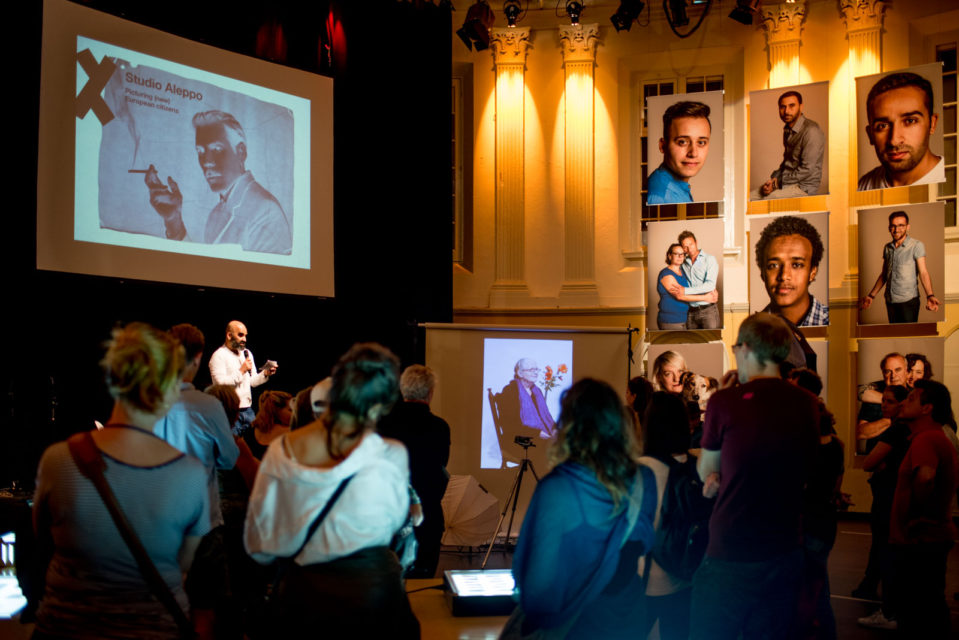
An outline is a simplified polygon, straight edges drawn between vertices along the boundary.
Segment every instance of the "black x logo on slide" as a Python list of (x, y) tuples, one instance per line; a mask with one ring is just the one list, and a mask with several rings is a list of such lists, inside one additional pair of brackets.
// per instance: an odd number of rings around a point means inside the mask
[(100, 94), (117, 67), (110, 57), (104, 56), (99, 65), (88, 48), (77, 54), (77, 60), (88, 76), (88, 81), (76, 98), (77, 118), (83, 119), (91, 108), (100, 121), (101, 125), (105, 125), (113, 119), (114, 115)]

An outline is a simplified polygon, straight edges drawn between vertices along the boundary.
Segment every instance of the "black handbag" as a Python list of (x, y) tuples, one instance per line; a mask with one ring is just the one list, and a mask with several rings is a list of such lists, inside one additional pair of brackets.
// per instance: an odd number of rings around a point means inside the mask
[[(396, 555), (403, 569), (403, 574), (406, 575), (412, 567), (416, 559), (418, 548), (418, 542), (415, 536), (412, 514), (408, 512), (407, 517), (400, 529), (395, 532), (391, 540), (389, 547)], [(420, 499), (411, 485), (409, 489), (411, 504), (420, 504)]]

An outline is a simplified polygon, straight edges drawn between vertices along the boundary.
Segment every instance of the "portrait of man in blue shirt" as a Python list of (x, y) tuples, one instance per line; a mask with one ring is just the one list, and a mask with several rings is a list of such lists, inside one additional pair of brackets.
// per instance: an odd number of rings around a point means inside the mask
[(663, 137), (659, 141), (659, 149), (663, 154), (663, 163), (649, 175), (648, 186), (647, 205), (686, 203), (693, 202), (689, 180), (698, 174), (703, 167), (707, 158), (711, 133), (710, 107), (702, 102), (688, 101), (680, 101), (668, 107), (663, 114)]
[(876, 295), (885, 287), (885, 300), (889, 324), (918, 322), (920, 306), (919, 285), (921, 283), (926, 295), (925, 308), (930, 311), (937, 311), (941, 303), (934, 293), (931, 277), (927, 266), (925, 246), (923, 242), (908, 235), (910, 227), (908, 214), (904, 211), (894, 211), (889, 216), (889, 230), (892, 240), (884, 246), (882, 270), (868, 294), (860, 300), (860, 309), (864, 310), (870, 307)]

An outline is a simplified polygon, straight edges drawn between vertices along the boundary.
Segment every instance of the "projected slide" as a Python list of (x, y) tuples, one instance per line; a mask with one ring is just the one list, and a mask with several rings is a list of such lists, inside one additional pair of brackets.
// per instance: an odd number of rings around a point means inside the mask
[(333, 79), (201, 44), (65, 0), (44, 0), (37, 176), (37, 269), (197, 286), (325, 297), (334, 297), (333, 158)]
[[(296, 154), (296, 140), (309, 141), (309, 101), (80, 36), (77, 40), (77, 109), (75, 181), (75, 240), (107, 244), (151, 248), (308, 268), (309, 155), (305, 149)], [(163, 240), (145, 243), (138, 233)], [(294, 249), (293, 237), (306, 241)], [(291, 257), (282, 260), (268, 255)]]
[(538, 447), (545, 447), (546, 441), (555, 436), (561, 393), (572, 384), (573, 368), (573, 340), (493, 339), (488, 337), (484, 342), (483, 375), (483, 411), (480, 467), (485, 468), (500, 468), (514, 466), (523, 458), (523, 438), (528, 438)]

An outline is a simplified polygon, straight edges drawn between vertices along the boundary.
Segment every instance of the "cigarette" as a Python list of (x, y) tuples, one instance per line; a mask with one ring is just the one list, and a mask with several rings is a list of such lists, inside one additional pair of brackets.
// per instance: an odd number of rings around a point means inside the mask
[(130, 169), (129, 168), (128, 173), (148, 173), (150, 169)]

